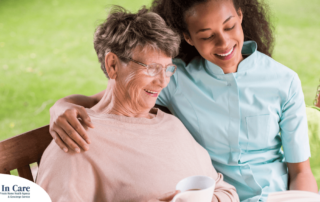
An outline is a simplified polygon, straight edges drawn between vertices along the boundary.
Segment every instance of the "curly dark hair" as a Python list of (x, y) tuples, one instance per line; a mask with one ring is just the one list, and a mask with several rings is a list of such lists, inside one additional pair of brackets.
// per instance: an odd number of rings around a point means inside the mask
[[(244, 41), (252, 40), (256, 42), (258, 46), (258, 51), (259, 51), (271, 57), (273, 51), (274, 45), (274, 27), (270, 21), (269, 6), (262, 0), (232, 0), (236, 10), (241, 9), (243, 16), (242, 26), (244, 34)], [(185, 14), (193, 7), (198, 4), (203, 3), (210, 1), (211, 0), (154, 0), (151, 7), (151, 10), (159, 14), (166, 22), (169, 26), (176, 30), (176, 32), (180, 34), (181, 38), (184, 39), (183, 33), (189, 34), (185, 20)], [(187, 63), (191, 61), (195, 56), (200, 56), (200, 55), (194, 46), (189, 45), (185, 40), (182, 40), (180, 47), (180, 54), (176, 57), (183, 59)]]

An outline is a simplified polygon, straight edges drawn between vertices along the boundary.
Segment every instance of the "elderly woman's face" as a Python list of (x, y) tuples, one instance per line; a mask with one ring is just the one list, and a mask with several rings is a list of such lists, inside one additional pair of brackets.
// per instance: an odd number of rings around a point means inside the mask
[[(156, 100), (162, 89), (166, 87), (170, 81), (170, 77), (166, 77), (164, 68), (158, 74), (154, 76), (150, 76), (147, 71), (147, 68), (131, 61), (126, 65), (119, 69), (117, 81), (122, 87), (126, 95), (125, 97), (131, 104), (131, 109), (140, 111), (143, 110), (148, 110), (152, 108), (155, 104)], [(156, 63), (160, 64), (164, 67), (167, 65), (172, 63), (172, 58), (167, 56), (163, 53), (159, 51), (150, 48), (144, 49), (138, 47), (133, 50), (132, 59), (139, 62), (147, 65), (152, 63)]]

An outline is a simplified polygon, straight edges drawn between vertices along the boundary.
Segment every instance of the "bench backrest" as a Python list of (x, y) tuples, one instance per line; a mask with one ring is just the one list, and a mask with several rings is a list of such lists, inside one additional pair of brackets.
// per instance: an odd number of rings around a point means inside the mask
[(30, 164), (35, 163), (39, 166), (41, 157), (43, 153), (46, 148), (51, 142), (52, 138), (49, 132), (49, 125), (21, 134), (0, 142), (0, 173), (5, 174), (10, 174), (10, 171), (16, 169), (18, 170), (19, 176), (34, 182), (30, 168)]

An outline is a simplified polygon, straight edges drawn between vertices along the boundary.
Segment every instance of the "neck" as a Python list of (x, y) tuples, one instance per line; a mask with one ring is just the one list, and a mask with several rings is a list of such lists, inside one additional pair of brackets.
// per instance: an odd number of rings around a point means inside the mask
[(135, 105), (128, 95), (127, 97), (125, 90), (118, 87), (116, 84), (115, 80), (111, 79), (110, 79), (105, 93), (102, 99), (93, 107), (91, 109), (96, 112), (100, 113), (113, 114), (120, 115), (128, 117), (133, 117), (152, 118), (153, 116), (149, 113), (150, 109), (147, 109), (140, 107), (135, 106)]
[(242, 60), (243, 62), (244, 58), (242, 55), (242, 53), (239, 58), (239, 61), (236, 65), (228, 67), (222, 68), (222, 69), (224, 73), (224, 74), (233, 73), (237, 72), (238, 67)]
[(226, 74), (238, 72), (237, 71), (238, 66), (234, 66), (232, 67), (222, 68), (222, 69), (225, 75)]

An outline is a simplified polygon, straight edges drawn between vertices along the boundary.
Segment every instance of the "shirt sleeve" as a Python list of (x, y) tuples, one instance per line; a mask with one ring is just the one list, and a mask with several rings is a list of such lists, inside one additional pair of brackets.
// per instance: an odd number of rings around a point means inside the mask
[(223, 180), (223, 176), (221, 173), (217, 173), (215, 169), (213, 168), (214, 175), (216, 183), (213, 197), (212, 202), (240, 202), (239, 197), (236, 191), (235, 187), (234, 187)]
[(283, 148), (286, 161), (290, 163), (296, 163), (306, 161), (310, 156), (310, 150), (308, 134), (308, 127), (306, 113), (306, 108), (300, 80), (297, 74), (295, 74), (292, 81), (288, 94), (287, 100), (284, 104), (282, 108), (282, 114), (280, 120), (280, 129)]
[(55, 143), (51, 143), (51, 144), (45, 152), (41, 160), (41, 161), (37, 178), (36, 183), (40, 186), (47, 192), (53, 202), (69, 202), (71, 201), (84, 202), (95, 201), (95, 190), (96, 186), (94, 173), (92, 167), (87, 159), (86, 160), (84, 154), (77, 154), (72, 152), (64, 153)]

